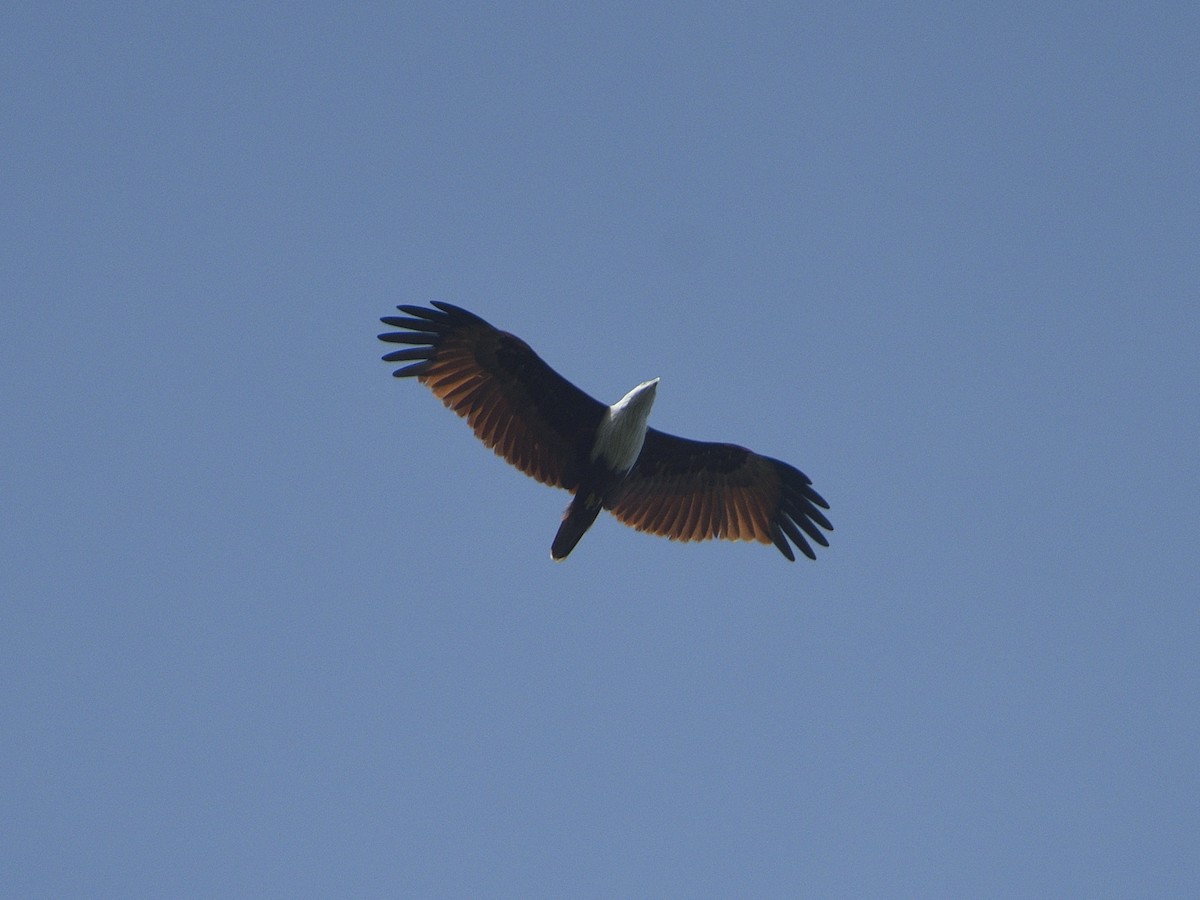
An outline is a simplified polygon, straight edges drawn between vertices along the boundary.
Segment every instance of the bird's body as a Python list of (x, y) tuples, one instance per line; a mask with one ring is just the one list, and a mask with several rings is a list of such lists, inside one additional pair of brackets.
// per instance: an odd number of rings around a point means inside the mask
[(786, 464), (731, 444), (691, 441), (646, 426), (659, 379), (643, 382), (610, 407), (601, 404), (559, 375), (520, 340), (461, 308), (434, 301), (435, 309), (404, 305), (398, 308), (413, 318), (383, 317), (383, 323), (403, 330), (379, 335), (382, 341), (416, 346), (384, 355), (386, 361), (415, 361), (393, 373), (399, 377), (413, 376), (432, 389), (444, 404), (466, 419), (481, 440), (509, 462), (536, 479), (574, 493), (552, 545), (552, 557), (559, 561), (568, 555), (602, 509), (609, 509), (619, 520), (637, 529), (684, 541), (717, 538), (773, 543), (787, 559), (795, 560), (789, 540), (811, 558), (816, 558), (806, 538), (826, 547), (829, 543), (820, 529), (833, 530), (821, 509), (829, 508), (802, 472)]

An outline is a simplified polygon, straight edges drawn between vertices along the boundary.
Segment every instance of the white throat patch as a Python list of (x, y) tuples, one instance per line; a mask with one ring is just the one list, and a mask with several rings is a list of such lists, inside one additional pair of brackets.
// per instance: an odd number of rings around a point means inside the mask
[(593, 461), (601, 459), (616, 472), (626, 472), (632, 468), (642, 449), (647, 428), (648, 417), (654, 400), (659, 378), (639, 384), (619, 401), (608, 408), (599, 426), (591, 456)]

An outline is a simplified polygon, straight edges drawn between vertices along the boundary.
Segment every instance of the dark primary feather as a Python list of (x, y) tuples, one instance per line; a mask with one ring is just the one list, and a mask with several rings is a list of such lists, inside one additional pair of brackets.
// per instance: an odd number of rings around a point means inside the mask
[(621, 521), (639, 530), (685, 541), (710, 539), (749, 540), (774, 544), (789, 561), (795, 558), (788, 538), (811, 560), (816, 557), (806, 537), (825, 547), (829, 543), (818, 527), (832, 531), (831, 523), (818, 508), (829, 509), (827, 502), (811, 487), (811, 482), (802, 472), (785, 463), (732, 444), (694, 441), (650, 429), (637, 462), (608, 505), (614, 515)]
[(406, 304), (397, 308), (409, 317), (387, 316), (380, 321), (402, 330), (378, 335), (385, 342), (415, 346), (386, 354), (384, 361), (412, 363), (393, 372), (398, 377), (418, 377), (444, 404), (468, 421), (479, 439), (520, 470), (544, 483), (572, 490), (578, 485), (581, 446), (584, 458), (606, 407), (570, 383), (542, 360), (521, 339), (497, 329), (478, 316), (451, 304), (434, 301), (435, 310)]

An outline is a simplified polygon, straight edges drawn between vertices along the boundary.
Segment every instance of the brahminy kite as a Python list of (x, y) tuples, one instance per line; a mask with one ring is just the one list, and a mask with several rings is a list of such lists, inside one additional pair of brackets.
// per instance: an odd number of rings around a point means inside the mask
[(820, 509), (830, 509), (803, 472), (785, 463), (732, 444), (689, 440), (646, 427), (659, 378), (638, 385), (612, 406), (602, 404), (558, 374), (523, 341), (456, 305), (434, 301), (434, 309), (403, 304), (397, 308), (409, 317), (383, 316), (382, 323), (402, 330), (378, 335), (381, 341), (414, 346), (385, 354), (383, 361), (416, 361), (393, 372), (396, 377), (415, 377), (472, 427), (477, 437), (502, 458), (536, 480), (573, 493), (550, 551), (554, 560), (564, 560), (604, 508), (633, 529), (684, 541), (719, 539), (773, 543), (790, 562), (796, 559), (788, 539), (812, 560), (816, 558), (808, 539), (827, 548), (828, 541), (820, 529), (834, 529)]

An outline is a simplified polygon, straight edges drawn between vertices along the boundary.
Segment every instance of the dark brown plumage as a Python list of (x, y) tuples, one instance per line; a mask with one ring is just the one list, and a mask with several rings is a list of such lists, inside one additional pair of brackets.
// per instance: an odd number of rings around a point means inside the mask
[(649, 429), (637, 463), (618, 490), (609, 508), (619, 520), (639, 530), (686, 541), (711, 539), (746, 540), (775, 544), (790, 561), (795, 559), (785, 535), (810, 559), (816, 557), (804, 534), (823, 547), (829, 544), (817, 525), (830, 531), (833, 527), (817, 507), (828, 509), (826, 501), (812, 489), (810, 479), (792, 466), (732, 444), (693, 441)]
[(406, 305), (398, 307), (409, 317), (383, 317), (384, 324), (403, 330), (378, 335), (383, 341), (414, 346), (386, 354), (383, 360), (411, 362), (393, 373), (399, 377), (417, 377), (448, 407), (467, 420), (478, 437), (504, 459), (535, 479), (580, 495), (568, 512), (568, 520), (555, 543), (555, 558), (565, 557), (602, 507), (637, 530), (685, 541), (719, 538), (773, 543), (789, 561), (795, 558), (789, 540), (809, 558), (816, 558), (809, 541), (828, 547), (823, 530), (833, 530), (821, 509), (830, 508), (803, 473), (787, 464), (732, 444), (694, 441), (647, 428), (640, 453), (628, 472), (614, 472), (596, 457), (597, 432), (609, 408), (570, 383), (539, 358), (523, 341), (459, 307), (434, 301), (435, 309)]

